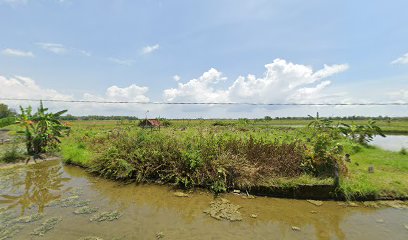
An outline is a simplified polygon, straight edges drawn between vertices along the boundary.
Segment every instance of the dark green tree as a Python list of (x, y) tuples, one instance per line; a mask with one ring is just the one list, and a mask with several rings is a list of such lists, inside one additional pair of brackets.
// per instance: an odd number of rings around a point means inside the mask
[(6, 104), (0, 103), (0, 118), (4, 118), (14, 116), (15, 114), (13, 110), (9, 108)]

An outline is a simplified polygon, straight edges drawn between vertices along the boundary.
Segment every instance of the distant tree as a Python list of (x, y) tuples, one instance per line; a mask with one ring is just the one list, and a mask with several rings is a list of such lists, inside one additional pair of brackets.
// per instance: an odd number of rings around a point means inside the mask
[(16, 113), (5, 104), (0, 103), (0, 118), (4, 118), (12, 116), (16, 115), (14, 114)]
[(71, 121), (76, 120), (79, 118), (77, 117), (76, 117), (70, 114), (65, 115), (67, 116), (60, 116), (59, 118), (60, 120)]
[(268, 116), (266, 116), (265, 115), (264, 120), (268, 120), (266, 121), (271, 120), (272, 120), (272, 117)]

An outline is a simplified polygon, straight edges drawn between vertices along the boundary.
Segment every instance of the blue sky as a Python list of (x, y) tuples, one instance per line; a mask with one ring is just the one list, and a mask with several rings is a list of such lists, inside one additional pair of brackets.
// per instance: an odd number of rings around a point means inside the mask
[[(98, 100), (165, 101), (196, 101), (215, 102), (219, 101), (272, 102), (354, 102), (393, 101), (408, 102), (408, 33), (406, 12), (408, 1), (331, 1), (217, 0), (198, 1), (180, 0), (165, 1), (151, 0), (0, 0), (0, 94), (4, 97), (23, 97)], [(75, 114), (114, 114), (139, 115), (148, 110), (153, 114), (171, 117), (248, 117), (270, 115), (305, 115), (317, 110), (327, 115), (407, 115), (408, 107), (346, 108), (302, 108), (257, 109), (216, 107), (191, 108), (187, 107), (136, 106), (82, 106), (74, 105), (58, 105), (54, 107), (67, 107)]]

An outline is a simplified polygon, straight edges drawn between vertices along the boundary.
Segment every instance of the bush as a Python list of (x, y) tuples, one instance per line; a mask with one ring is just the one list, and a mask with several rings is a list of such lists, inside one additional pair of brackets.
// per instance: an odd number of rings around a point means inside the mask
[(15, 163), (21, 161), (25, 159), (25, 155), (20, 151), (16, 145), (12, 145), (11, 149), (6, 150), (0, 158), (0, 162), (9, 163)]
[[(117, 131), (95, 137), (86, 138), (87, 149), (93, 153), (94, 159), (88, 163), (91, 171), (107, 178), (144, 182), (151, 181), (174, 184), (186, 188), (197, 186), (205, 187), (211, 189), (215, 192), (220, 192), (237, 187), (254, 185), (264, 177), (298, 177), (308, 172), (312, 172), (317, 175), (332, 173), (333, 163), (339, 159), (339, 153), (338, 146), (332, 144), (327, 136), (316, 139), (311, 146), (298, 139), (286, 140), (268, 139), (266, 134), (259, 136), (255, 134), (243, 135), (239, 133), (235, 134), (228, 132), (186, 132), (182, 134), (167, 133), (161, 132), (129, 131), (117, 129)], [(309, 164), (304, 163), (309, 160)]]
[(404, 148), (400, 148), (402, 149), (398, 152), (402, 155), (407, 155), (408, 154), (406, 149)]
[(1, 118), (0, 121), (0, 128), (2, 128), (16, 123), (16, 118), (14, 117), (9, 117), (5, 118)]

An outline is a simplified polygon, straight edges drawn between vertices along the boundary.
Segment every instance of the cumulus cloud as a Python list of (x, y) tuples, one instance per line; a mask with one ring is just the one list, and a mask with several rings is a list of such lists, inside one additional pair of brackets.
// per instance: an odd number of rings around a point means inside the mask
[(43, 99), (51, 99), (64, 100), (68, 100), (72, 99), (72, 96), (63, 94), (57, 91), (52, 89), (42, 88), (32, 79), (27, 77), (17, 76), (7, 78), (3, 76), (0, 76), (0, 95), (4, 98), (20, 98)]
[(402, 56), (392, 61), (391, 64), (408, 64), (408, 53), (407, 53)]
[(123, 88), (116, 86), (112, 86), (108, 88), (107, 89), (104, 96), (94, 95), (87, 93), (84, 94), (83, 98), (84, 100), (117, 101), (121, 101), (144, 102), (148, 102), (149, 98), (145, 95), (148, 91), (148, 87), (141, 87), (134, 84), (131, 85)]
[(2, 54), (6, 56), (19, 57), (34, 57), (34, 54), (32, 52), (28, 51), (24, 51), (16, 49), (7, 48), (3, 50), (2, 49)]
[(160, 48), (159, 44), (154, 44), (156, 45), (148, 46), (144, 47), (142, 50), (142, 54), (149, 54), (159, 49)]
[[(102, 95), (97, 95), (89, 93), (85, 93), (82, 98), (83, 100), (90, 101), (105, 101), (120, 102), (124, 101), (137, 102), (148, 102), (150, 99), (146, 95), (148, 91), (148, 87), (141, 87), (134, 84), (123, 88), (116, 86), (112, 86), (106, 89), (105, 93)], [(142, 116), (147, 109), (149, 109), (147, 105), (121, 104), (114, 104), (104, 103), (100, 104), (94, 103), (85, 103), (87, 104), (82, 104), (81, 109), (78, 111), (85, 115), (92, 114), (121, 115), (131, 115)], [(149, 108), (153, 109), (150, 105)], [(157, 107), (154, 109), (158, 109)]]
[(181, 77), (178, 75), (174, 75), (173, 78), (176, 82), (177, 80), (177, 82), (181, 80)]
[(326, 80), (322, 80), (348, 69), (348, 65), (344, 64), (331, 66), (325, 65), (322, 69), (315, 71), (309, 66), (292, 63), (282, 59), (276, 59), (271, 63), (265, 65), (266, 70), (263, 76), (258, 78), (251, 74), (246, 77), (240, 76), (228, 87), (224, 89), (219, 87), (219, 83), (226, 80), (218, 70), (212, 68), (197, 79), (193, 79), (184, 84), (179, 83), (177, 88), (172, 88), (164, 90), (163, 94), (166, 101), (173, 102), (177, 101), (194, 102), (244, 102), (263, 103), (286, 102), (305, 102), (316, 99), (321, 98), (322, 94), (326, 87), (330, 85), (330, 81)]
[[(65, 94), (53, 89), (44, 88), (37, 84), (33, 79), (27, 77), (17, 76), (8, 78), (0, 75), (0, 94), (1, 98), (23, 99), (40, 99), (44, 100), (51, 99), (68, 101), (73, 100), (102, 101), (121, 101), (144, 102), (148, 102), (149, 99), (146, 95), (149, 89), (146, 87), (141, 87), (134, 84), (123, 88), (116, 86), (112, 86), (107, 88), (104, 94), (100, 95), (88, 93), (83, 94), (83, 96), (77, 98), (72, 95)], [(71, 114), (81, 115), (100, 114), (108, 114), (106, 115), (118, 114), (143, 113), (145, 106), (125, 104), (107, 104), (85, 103), (80, 103), (48, 102), (47, 106), (55, 110), (64, 109), (68, 109)], [(7, 104), (15, 108), (27, 101), (7, 101)]]
[(178, 88), (173, 88), (164, 90), (164, 96), (166, 101), (183, 101), (216, 102), (222, 102), (227, 101), (227, 91), (221, 90), (217, 90), (214, 88), (220, 81), (224, 81), (227, 79), (221, 75), (223, 74), (216, 69), (212, 68), (211, 69), (198, 78), (197, 79), (193, 79), (186, 83), (185, 84), (181, 83), (178, 84)]

